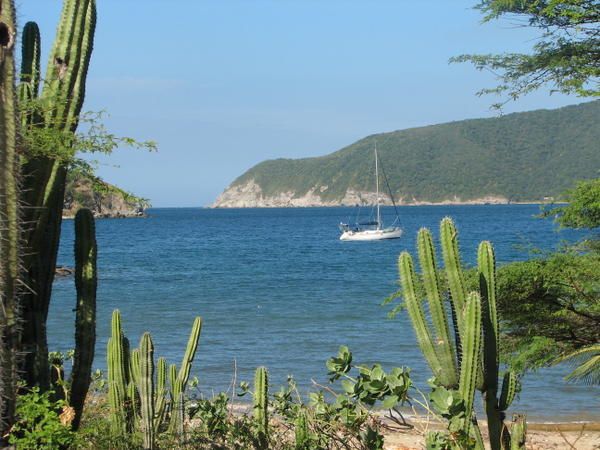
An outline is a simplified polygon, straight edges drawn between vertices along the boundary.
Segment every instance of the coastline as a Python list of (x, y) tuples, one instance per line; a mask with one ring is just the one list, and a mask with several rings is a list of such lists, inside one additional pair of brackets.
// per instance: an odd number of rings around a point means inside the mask
[[(138, 212), (130, 214), (115, 213), (111, 213), (99, 214), (94, 212), (94, 219), (127, 219), (144, 218), (148, 217), (145, 211), (142, 212)], [(75, 218), (75, 214), (63, 214), (62, 217), (63, 220), (71, 220)]]
[(409, 194), (396, 193), (393, 198), (391, 191), (389, 194), (378, 191), (360, 190), (349, 188), (342, 194), (330, 199), (326, 197), (328, 186), (313, 186), (305, 192), (300, 192), (293, 190), (270, 193), (266, 193), (253, 178), (243, 184), (236, 184), (228, 186), (214, 201), (209, 207), (214, 208), (247, 208), (258, 207), (267, 208), (290, 207), (325, 207), (356, 206), (371, 206), (377, 204), (385, 206), (393, 206), (395, 201), (396, 206), (431, 206), (505, 204), (524, 204), (555, 203), (555, 198), (551, 196), (545, 196), (534, 199), (522, 199), (516, 200), (506, 195), (498, 193), (483, 193), (475, 197), (466, 198), (456, 194), (441, 194), (442, 200), (419, 199)]
[[(476, 206), (499, 205), (557, 205), (566, 204), (566, 202), (550, 202), (538, 200), (513, 201), (497, 202), (491, 202), (478, 200), (460, 201), (445, 200), (438, 202), (420, 201), (396, 203), (397, 208), (407, 206), (413, 207), (426, 206)], [(353, 207), (362, 207), (373, 206), (369, 204), (358, 204), (336, 203), (330, 202), (305, 204), (301, 205), (295, 204), (277, 204), (270, 202), (257, 202), (252, 204), (232, 205), (218, 205), (214, 203), (209, 205), (204, 206), (201, 208), (214, 209), (245, 209), (262, 208), (266, 209), (287, 208), (295, 208), (299, 209), (310, 208), (330, 208)], [(380, 206), (390, 207), (394, 205), (390, 202), (382, 202)]]

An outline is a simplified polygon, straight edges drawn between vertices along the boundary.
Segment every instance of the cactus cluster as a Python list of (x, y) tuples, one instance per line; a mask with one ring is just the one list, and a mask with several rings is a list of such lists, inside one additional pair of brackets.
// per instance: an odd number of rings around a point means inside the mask
[[(411, 255), (404, 251), (399, 258), (399, 269), (404, 299), (421, 350), (434, 375), (438, 387), (432, 393), (432, 403), (444, 417), (451, 419), (454, 432), (458, 427), (474, 448), (483, 449), (483, 441), (475, 416), (473, 404), (476, 390), (482, 391), (488, 423), (490, 446), (492, 450), (515, 448), (524, 448), (524, 444), (515, 447), (515, 442), (524, 442), (524, 426), (512, 427), (513, 437), (504, 423), (506, 409), (510, 406), (517, 390), (517, 377), (509, 370), (504, 375), (500, 397), (498, 399), (499, 354), (499, 330), (496, 306), (495, 258), (492, 245), (486, 241), (480, 243), (478, 251), (478, 271), (480, 288), (478, 292), (467, 292), (459, 254), (457, 229), (451, 219), (446, 218), (441, 221), (440, 236), (448, 293), (443, 292), (431, 232), (424, 228), (419, 231), (417, 242), (423, 290), (419, 286)], [(426, 316), (419, 292), (426, 294), (430, 320)], [(448, 316), (452, 319), (453, 334), (449, 324)], [(432, 442), (437, 436), (431, 436), (427, 441)], [(449, 299), (449, 310), (445, 305)]]
[(108, 398), (110, 409), (110, 418), (112, 430), (116, 435), (123, 435), (137, 431), (141, 432), (144, 449), (155, 449), (155, 437), (158, 431), (168, 427), (169, 431), (179, 435), (183, 433), (184, 417), (184, 394), (197, 348), (203, 320), (199, 317), (195, 318), (186, 349), (179, 371), (174, 363), (169, 368), (169, 377), (170, 390), (167, 386), (167, 364), (165, 358), (159, 358), (155, 367), (154, 360), (154, 347), (150, 333), (143, 333), (139, 347), (131, 350), (129, 342), (122, 330), (120, 312), (116, 310), (112, 314), (111, 331), (107, 349), (108, 383)]
[(0, 0), (0, 99), (0, 173), (0, 352), (0, 447), (4, 447), (6, 434), (14, 419), (15, 400), (17, 389), (19, 329), (22, 323), (18, 298), (18, 290), (21, 264), (18, 189), (19, 182), (17, 160), (17, 126), (14, 53), (15, 29), (15, 13), (13, 0)]
[(44, 390), (49, 384), (49, 375), (46, 324), (58, 248), (68, 160), (59, 155), (69, 154), (71, 140), (67, 137), (76, 130), (85, 92), (85, 82), (92, 50), (96, 16), (95, 0), (64, 0), (63, 8), (54, 45), (51, 51), (42, 89), (39, 93), (40, 79), (40, 39), (38, 26), (33, 21), (24, 26), (22, 44), (22, 65), (19, 90), (19, 97), (22, 107), (21, 124), (31, 129), (46, 130), (62, 138), (53, 140), (53, 145), (64, 148), (41, 149), (37, 148), (26, 148), (22, 162), (22, 188), (21, 201), (24, 206), (23, 221), (28, 225), (23, 234), (25, 249), (23, 261), (25, 282), (29, 288), (22, 293), (23, 315), (22, 351), (25, 355), (22, 371), (29, 386), (39, 385)]

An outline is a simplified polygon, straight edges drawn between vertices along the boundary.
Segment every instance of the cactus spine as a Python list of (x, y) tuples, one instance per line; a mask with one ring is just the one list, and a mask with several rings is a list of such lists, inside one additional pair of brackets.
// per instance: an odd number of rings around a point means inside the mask
[[(32, 147), (26, 153), (27, 159), (23, 161), (23, 188), (22, 201), (27, 207), (24, 211), (24, 221), (34, 225), (23, 234), (27, 252), (24, 261), (27, 284), (31, 289), (23, 294), (24, 316), (22, 344), (26, 356), (22, 369), (28, 385), (38, 385), (43, 389), (48, 388), (49, 376), (46, 324), (58, 248), (68, 159), (64, 157), (72, 150), (68, 148), (58, 149), (56, 156), (49, 156)], [(85, 92), (85, 82), (92, 49), (96, 15), (95, 0), (64, 0), (63, 9), (54, 46), (51, 52), (43, 89), (39, 97), (40, 115), (30, 126), (45, 128), (66, 136), (76, 130)], [(28, 91), (34, 100), (39, 82), (38, 70), (39, 40), (36, 26), (30, 24), (27, 29), (29, 39), (23, 38), (29, 49), (24, 49), (24, 54), (32, 56), (24, 59), (22, 92)], [(28, 119), (22, 116), (22, 123), (28, 123)]]
[(75, 219), (75, 283), (77, 292), (75, 344), (75, 351), (71, 380), (71, 405), (75, 410), (75, 416), (72, 425), (74, 429), (78, 428), (90, 382), (95, 345), (97, 269), (96, 264), (97, 253), (94, 218), (92, 212), (88, 209), (80, 209), (77, 213)]
[(184, 409), (183, 397), (198, 344), (202, 321), (200, 317), (195, 318), (181, 368), (178, 373), (175, 363), (170, 366), (168, 372), (171, 390), (167, 389), (167, 364), (165, 358), (158, 358), (155, 375), (154, 353), (153, 344), (149, 332), (143, 335), (139, 347), (131, 350), (121, 328), (121, 320), (119, 310), (114, 310), (112, 322), (112, 333), (109, 341), (107, 354), (110, 419), (114, 432), (125, 434), (137, 430), (141, 431), (144, 449), (154, 448), (154, 440), (158, 429), (167, 425), (166, 413), (170, 411), (169, 429), (176, 433), (183, 433)]
[(13, 422), (18, 380), (18, 343), (20, 338), (21, 310), (18, 298), (18, 285), (21, 261), (19, 219), (17, 152), (15, 71), (14, 53), (15, 31), (15, 13), (13, 0), (0, 0), (0, 96), (2, 100), (0, 104), (0, 287), (0, 448), (5, 444), (5, 437)]
[(268, 373), (266, 367), (260, 367), (256, 369), (254, 380), (254, 403), (253, 408), (255, 425), (256, 427), (258, 448), (263, 449), (267, 449), (268, 447), (269, 436), (268, 421)]
[[(466, 418), (474, 417), (473, 404), (475, 390), (479, 389), (483, 394), (489, 429), (490, 446), (492, 450), (501, 450), (503, 441), (510, 442), (510, 436), (504, 424), (505, 411), (513, 401), (518, 384), (517, 377), (510, 371), (504, 375), (500, 399), (497, 399), (499, 367), (499, 330), (496, 307), (495, 257), (492, 245), (486, 241), (480, 243), (478, 251), (478, 269), (480, 284), (479, 292), (467, 293), (458, 250), (458, 233), (452, 219), (446, 218), (441, 221), (440, 234), (445, 272), (449, 288), (449, 295), (456, 345), (453, 345), (446, 319), (448, 315), (441, 292), (431, 233), (426, 229), (420, 229), (417, 241), (424, 290), (427, 296), (432, 327), (426, 318), (418, 292), (416, 275), (410, 253), (404, 252), (399, 256), (399, 272), (407, 309), (421, 349), (439, 384), (448, 389), (457, 389), (464, 401)], [(466, 423), (465, 431), (475, 438), (477, 448), (484, 448), (475, 419), (471, 424)]]

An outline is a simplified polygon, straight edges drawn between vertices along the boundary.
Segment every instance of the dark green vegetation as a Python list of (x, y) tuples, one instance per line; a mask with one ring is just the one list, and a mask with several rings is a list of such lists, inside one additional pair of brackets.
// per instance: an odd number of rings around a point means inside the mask
[(600, 253), (595, 251), (582, 253), (572, 249), (522, 262), (511, 263), (500, 268), (498, 272), (498, 305), (506, 331), (505, 340), (506, 358), (519, 370), (540, 367), (551, 363), (562, 355), (600, 342), (600, 294), (598, 290), (600, 283)]
[[(432, 448), (470, 448), (483, 450), (484, 444), (475, 416), (474, 404), (475, 390), (481, 391), (484, 401), (489, 433), (489, 443), (492, 450), (507, 448), (524, 449), (524, 437), (517, 432), (511, 433), (504, 423), (506, 409), (510, 406), (518, 389), (516, 374), (508, 370), (504, 375), (500, 391), (498, 382), (499, 370), (499, 323), (496, 305), (496, 293), (497, 287), (494, 252), (490, 243), (485, 241), (480, 244), (478, 252), (478, 269), (479, 289), (468, 293), (460, 258), (457, 231), (451, 219), (447, 218), (441, 222), (440, 235), (444, 265), (448, 289), (443, 289), (439, 277), (432, 237), (429, 230), (422, 228), (417, 238), (421, 277), (417, 278), (412, 258), (408, 252), (403, 252), (399, 259), (399, 269), (404, 298), (420, 347), (435, 377), (430, 400), (433, 407), (440, 415), (448, 420), (448, 434), (436, 432), (427, 436), (428, 446)], [(426, 295), (430, 319), (426, 318), (422, 303), (421, 292)], [(452, 335), (446, 318), (452, 316)], [(520, 431), (522, 427), (515, 427), (514, 431)]]
[(498, 303), (506, 328), (505, 342), (506, 360), (515, 368), (520, 371), (558, 363), (570, 363), (576, 368), (565, 378), (570, 381), (581, 381), (593, 384), (600, 384), (600, 278), (600, 239), (596, 233), (600, 224), (600, 178), (579, 183), (565, 194), (570, 204), (547, 209), (543, 215), (554, 216), (557, 223), (564, 227), (589, 229), (591, 234), (581, 242), (566, 246), (557, 252), (540, 256), (529, 261), (512, 263), (500, 268), (498, 275)]
[(552, 92), (573, 93), (583, 97), (592, 96), (600, 96), (600, 15), (597, 1), (591, 0), (482, 0), (477, 7), (484, 15), (485, 22), (505, 17), (509, 23), (529, 26), (538, 30), (540, 34), (534, 45), (530, 54), (512, 53), (496, 55), (464, 55), (451, 59), (455, 62), (472, 62), (478, 70), (486, 69), (497, 75), (500, 84), (494, 88), (481, 90), (478, 94), (506, 94), (509, 100), (517, 98), (543, 86), (548, 87)]
[(569, 190), (566, 194), (567, 205), (550, 209), (544, 213), (547, 217), (557, 215), (557, 221), (562, 227), (577, 228), (595, 228), (600, 227), (600, 178), (579, 182), (573, 189)]
[[(266, 161), (255, 166), (234, 181), (232, 186), (241, 185), (253, 180), (261, 187), (264, 196), (276, 195), (282, 192), (293, 191), (298, 198), (317, 186), (316, 192), (324, 201), (340, 201), (348, 189), (374, 191), (374, 171), (373, 152), (375, 141), (394, 196), (406, 202), (419, 201), (437, 202), (457, 197), (464, 201), (489, 195), (502, 196), (512, 201), (538, 201), (548, 196), (557, 197), (576, 180), (595, 177), (600, 167), (600, 152), (598, 148), (600, 129), (597, 122), (600, 115), (600, 100), (553, 110), (543, 110), (512, 114), (497, 118), (468, 120), (386, 133), (370, 136), (327, 156), (294, 160), (284, 159)], [(319, 194), (319, 188), (328, 188)]]

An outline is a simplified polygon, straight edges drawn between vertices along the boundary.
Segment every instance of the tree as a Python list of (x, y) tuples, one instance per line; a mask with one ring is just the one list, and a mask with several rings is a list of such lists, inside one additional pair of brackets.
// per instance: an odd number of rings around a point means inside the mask
[[(600, 383), (600, 240), (591, 239), (538, 259), (508, 264), (499, 270), (498, 297), (499, 308), (509, 331), (505, 337), (510, 349), (506, 357), (520, 370), (567, 362), (577, 367), (565, 378), (569, 381), (581, 381), (596, 384)], [(568, 204), (548, 209), (541, 216), (552, 217), (563, 227), (596, 229), (600, 226), (600, 178), (581, 182), (565, 194)]]
[(562, 227), (575, 228), (587, 228), (592, 229), (600, 227), (600, 178), (584, 181), (579, 181), (574, 188), (566, 193), (567, 205), (557, 207), (544, 211), (543, 216), (556, 216), (556, 220)]
[(600, 252), (590, 252), (583, 255), (572, 249), (541, 258), (507, 264), (498, 270), (498, 308), (507, 333), (503, 337), (508, 350), (504, 357), (517, 369), (523, 371), (552, 364), (563, 355), (600, 343)]
[(471, 62), (479, 70), (489, 70), (497, 76), (500, 84), (493, 88), (482, 89), (477, 95), (493, 93), (507, 95), (509, 100), (513, 100), (543, 86), (549, 86), (551, 91), (586, 97), (600, 96), (600, 9), (598, 0), (482, 0), (477, 7), (484, 16), (484, 23), (505, 16), (520, 25), (537, 28), (541, 33), (539, 40), (533, 47), (531, 54), (516, 53), (492, 54), (466, 54), (452, 58), (450, 62)]

